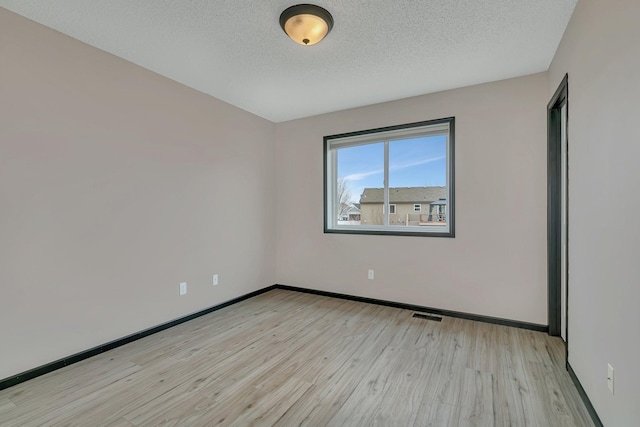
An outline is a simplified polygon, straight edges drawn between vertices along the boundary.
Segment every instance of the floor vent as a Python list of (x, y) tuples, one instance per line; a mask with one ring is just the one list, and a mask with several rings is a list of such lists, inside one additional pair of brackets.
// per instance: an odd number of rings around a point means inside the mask
[(425, 314), (418, 313), (414, 313), (412, 317), (422, 319), (430, 320), (439, 322), (443, 321), (441, 317)]

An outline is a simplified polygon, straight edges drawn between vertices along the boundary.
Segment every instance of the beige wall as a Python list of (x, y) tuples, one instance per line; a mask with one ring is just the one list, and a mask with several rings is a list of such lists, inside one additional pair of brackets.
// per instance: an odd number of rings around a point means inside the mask
[[(604, 424), (619, 427), (639, 425), (640, 415), (640, 265), (638, 259), (640, 252), (640, 175), (638, 167), (640, 156), (640, 29), (640, 3), (636, 0), (614, 0), (610, 1), (580, 0), (551, 66), (549, 98), (565, 74), (569, 74), (569, 306), (569, 360)], [(615, 367), (615, 395), (610, 394), (607, 387), (607, 362)], [(608, 218), (604, 221), (599, 206), (606, 206)]]
[[(0, 9), (0, 300), (0, 379), (129, 334), (208, 307), (274, 283), (274, 131), (274, 124)], [(239, 215), (231, 206), (261, 206), (260, 216)], [(178, 282), (188, 281), (189, 294), (179, 298)], [(220, 285), (214, 289), (211, 284), (211, 274), (220, 273)]]
[[(546, 263), (546, 117), (545, 106), (548, 100), (548, 75), (542, 73), (529, 76), (360, 108), (278, 124), (276, 130), (277, 242), (277, 279), (279, 283), (422, 305), (542, 324), (547, 324)], [(450, 116), (456, 116), (456, 238), (323, 234), (323, 136)], [(495, 211), (504, 212), (500, 220), (486, 222), (486, 213)], [(367, 281), (367, 269), (375, 269), (375, 281)]]

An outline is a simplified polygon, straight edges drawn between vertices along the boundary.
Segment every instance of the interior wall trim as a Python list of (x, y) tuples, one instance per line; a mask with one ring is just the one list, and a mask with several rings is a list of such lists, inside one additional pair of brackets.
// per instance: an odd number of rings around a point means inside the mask
[(110, 350), (159, 332), (188, 321), (221, 309), (269, 291), (277, 287), (272, 285), (205, 309), (171, 321), (132, 334), (58, 360), (49, 363), (4, 379), (0, 381), (0, 390), (5, 389), (62, 368), (89, 358)]
[(391, 307), (440, 315), (445, 316), (501, 325), (543, 332), (548, 332), (548, 326), (544, 325), (488, 316), (467, 313), (404, 303), (343, 294), (278, 284), (274, 286), (279, 289), (308, 293), (324, 296), (337, 298)]
[(567, 369), (570, 376), (579, 393), (580, 396), (593, 422), (596, 427), (603, 427), (603, 424), (598, 415), (589, 398), (581, 384), (575, 372), (568, 361), (567, 363)]
[[(561, 213), (561, 110), (563, 105), (567, 105), (567, 120), (569, 119), (568, 82), (568, 74), (566, 74), (547, 106), (547, 223), (548, 295), (548, 318), (549, 334), (553, 336), (561, 336), (561, 327), (562, 323), (561, 314), (562, 310), (561, 305), (563, 301), (561, 294), (561, 228), (562, 224)], [(568, 316), (568, 305), (569, 283), (567, 274), (567, 292), (565, 299), (566, 316)], [(569, 332), (567, 327), (566, 331), (567, 347), (567, 361)], [(565, 325), (568, 325), (568, 317), (565, 317)], [(569, 243), (567, 234), (567, 249)], [(568, 257), (567, 259), (567, 272), (568, 270)], [(567, 209), (569, 208), (567, 197)]]
[(259, 295), (275, 289), (281, 289), (367, 303), (403, 309), (495, 324), (543, 332), (548, 332), (548, 327), (544, 325), (466, 313), (416, 305), (330, 292), (306, 288), (275, 284), (191, 314), (95, 347), (32, 369), (4, 379), (0, 381), (0, 390), (5, 389), (89, 358), (99, 354), (143, 338), (196, 318)]

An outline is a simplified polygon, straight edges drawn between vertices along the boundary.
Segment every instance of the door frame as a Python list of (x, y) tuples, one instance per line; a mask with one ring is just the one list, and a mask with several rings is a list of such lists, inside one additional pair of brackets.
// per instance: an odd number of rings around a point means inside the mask
[[(548, 241), (548, 318), (549, 334), (553, 336), (560, 336), (562, 322), (561, 315), (562, 311), (561, 278), (561, 234), (562, 230), (561, 203), (561, 150), (562, 132), (561, 113), (562, 107), (566, 105), (567, 122), (566, 133), (568, 147), (568, 140), (569, 105), (568, 100), (568, 74), (566, 74), (547, 106), (548, 148), (548, 161), (547, 165), (548, 179), (547, 191), (548, 195), (547, 215)], [(569, 222), (567, 218), (566, 255), (566, 280), (565, 311), (565, 335), (568, 349), (568, 301), (569, 291), (568, 256), (569, 238), (568, 234)], [(567, 217), (569, 212), (568, 181), (568, 159), (569, 153), (567, 147), (567, 180), (566, 207)]]

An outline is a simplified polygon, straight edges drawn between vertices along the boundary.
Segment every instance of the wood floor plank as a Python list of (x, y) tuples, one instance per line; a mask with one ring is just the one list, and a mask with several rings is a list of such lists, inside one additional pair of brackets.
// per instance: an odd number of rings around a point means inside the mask
[(231, 425), (241, 427), (247, 426), (270, 425), (274, 425), (301, 396), (305, 394), (308, 389), (312, 387), (311, 384), (294, 378), (290, 378), (277, 388), (266, 394), (258, 401), (256, 405), (244, 411)]
[(82, 420), (98, 420), (102, 423), (111, 422), (121, 417), (128, 409), (142, 405), (174, 387), (176, 379), (187, 373), (186, 368), (179, 372), (175, 361), (167, 360), (163, 363), (159, 363), (154, 369), (146, 369), (137, 371), (126, 377), (111, 383), (100, 389), (78, 396), (71, 402), (67, 402), (63, 405), (49, 404), (45, 413), (40, 415), (36, 418), (30, 418), (29, 422), (39, 426), (55, 426), (80, 425)]
[(135, 426), (155, 426), (159, 425), (166, 426), (171, 426), (190, 425), (197, 424), (199, 419), (216, 407), (217, 403), (195, 392), (188, 392), (181, 388), (176, 388), (142, 405), (138, 406), (131, 411), (123, 415), (123, 418)]
[(15, 408), (17, 406), (8, 398), (3, 398), (1, 399), (0, 400), (0, 413), (4, 412), (8, 412), (10, 410)]
[(277, 340), (269, 340), (265, 339), (266, 343), (260, 343), (255, 347), (251, 348), (254, 355), (252, 359), (260, 362), (256, 364), (247, 364), (247, 359), (235, 358), (228, 358), (228, 363), (219, 366), (224, 374), (217, 378), (215, 382), (207, 384), (200, 392), (210, 398), (221, 400), (235, 393), (242, 393), (243, 389), (253, 388), (255, 383), (267, 378), (274, 376), (273, 371), (277, 372), (279, 365), (285, 363), (290, 353), (302, 349), (310, 340), (317, 339), (319, 335), (318, 331), (309, 330), (300, 335), (295, 342), (291, 342), (286, 351), (282, 351), (282, 343)]
[[(10, 413), (0, 413), (0, 425), (7, 426), (39, 425), (54, 420), (57, 414), (62, 414), (86, 396), (101, 390), (140, 371), (140, 367), (129, 362), (103, 373), (99, 376), (95, 377), (89, 373), (83, 377), (87, 380), (87, 384), (71, 381), (61, 381), (61, 387), (50, 388), (54, 378), (67, 378), (68, 372), (62, 372), (40, 382), (35, 379), (31, 385), (32, 389), (28, 390), (28, 394), (19, 396), (19, 403), (12, 399), (17, 407)], [(40, 388), (39, 385), (44, 381), (44, 386)], [(70, 385), (65, 388), (65, 384)]]
[(500, 425), (508, 425), (545, 426), (549, 424), (541, 421), (541, 411), (543, 411), (543, 403), (536, 399), (535, 388), (535, 382), (526, 370), (525, 359), (532, 348), (520, 346), (522, 342), (519, 338), (520, 330), (501, 326), (499, 333), (501, 345), (497, 355), (499, 359), (500, 368), (496, 374), (496, 393), (497, 401), (494, 407), (501, 416)]
[[(122, 371), (127, 371), (137, 365), (124, 358), (114, 357), (101, 358), (98, 356), (47, 374), (36, 378), (28, 382), (21, 383), (3, 392), (15, 403), (19, 405), (32, 399), (36, 396), (44, 394), (51, 395), (58, 391), (88, 386), (95, 383), (102, 383), (110, 377), (117, 374)], [(95, 362), (99, 360), (99, 364)]]
[(592, 426), (592, 422), (564, 366), (564, 347), (562, 341), (543, 333), (446, 317), (439, 322), (413, 318), (412, 311), (283, 290), (273, 290), (0, 392), (0, 423), (3, 427), (80, 426), (105, 426), (120, 427), (170, 425), (179, 426), (333, 426), (337, 425), (390, 426)]
[(453, 407), (433, 399), (424, 399), (422, 402), (420, 407), (417, 412), (413, 426), (416, 427), (456, 427), (458, 426), (452, 423), (452, 417)]
[[(120, 418), (104, 424), (103, 423), (101, 427), (135, 427), (135, 425), (127, 420), (122, 418)], [(79, 426), (82, 424), (78, 424)], [(69, 424), (72, 425), (74, 424)]]
[(541, 407), (540, 414), (549, 425), (560, 425), (569, 427), (573, 426), (578, 427), (588, 424), (588, 420), (583, 416), (587, 414), (578, 413), (578, 418), (572, 415), (572, 409), (570, 404), (562, 391), (561, 383), (563, 379), (553, 367), (537, 362), (527, 362), (527, 370), (536, 386), (532, 388), (536, 394)]
[(320, 426), (329, 425), (330, 421), (343, 405), (370, 369), (372, 364), (380, 355), (393, 336), (392, 321), (400, 312), (389, 309), (378, 311), (381, 321), (373, 323), (367, 334), (349, 335), (355, 331), (351, 328), (347, 333), (346, 347), (336, 349), (342, 354), (335, 358), (335, 363), (329, 364), (331, 374), (315, 381), (315, 394), (303, 396), (276, 425), (281, 426), (295, 425), (312, 426)]
[[(383, 382), (378, 386), (382, 388), (378, 402), (369, 402), (364, 406), (370, 408), (375, 404), (373, 412), (371, 409), (362, 417), (363, 425), (378, 426), (401, 425), (413, 425), (426, 389), (421, 379), (423, 375), (422, 371), (429, 369), (431, 365), (427, 357), (425, 349), (414, 350), (398, 349), (389, 346), (387, 350), (379, 360), (388, 365), (378, 371), (385, 373), (376, 379)], [(398, 399), (388, 399), (388, 396), (398, 396)], [(366, 383), (367, 379), (365, 378), (361, 385)], [(349, 400), (353, 399), (355, 392)], [(346, 404), (342, 409), (348, 408)], [(386, 361), (385, 356), (389, 357)]]
[(439, 353), (435, 357), (436, 365), (435, 363), (433, 376), (437, 381), (436, 394), (432, 396), (427, 395), (428, 398), (435, 398), (443, 403), (450, 404), (455, 404), (458, 395), (460, 391), (460, 375), (467, 363), (472, 351), (475, 347), (470, 340), (473, 335), (472, 323), (461, 319), (448, 318), (443, 321), (442, 326), (446, 333), (446, 339), (440, 341)]
[(494, 375), (489, 373), (467, 368), (458, 372), (458, 389), (451, 405), (453, 406), (450, 417), (450, 423), (457, 425), (492, 426), (496, 425), (494, 410), (494, 400), (495, 400), (493, 383), (494, 379)]

